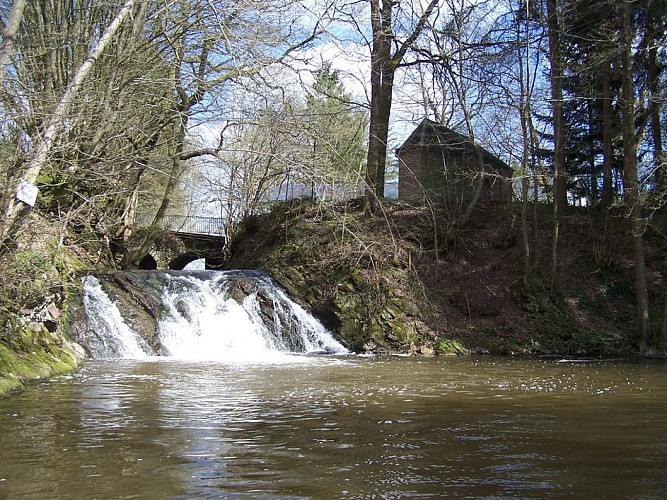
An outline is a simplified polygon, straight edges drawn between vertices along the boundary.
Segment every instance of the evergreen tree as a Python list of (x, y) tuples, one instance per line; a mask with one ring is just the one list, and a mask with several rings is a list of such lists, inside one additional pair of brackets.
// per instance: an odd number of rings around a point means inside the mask
[(618, 99), (620, 92), (620, 80), (612, 75), (611, 68), (619, 68), (617, 47), (613, 42), (618, 32), (618, 14), (615, 6), (589, 0), (573, 0), (565, 11), (564, 59), (565, 73), (563, 84), (564, 92), (566, 171), (570, 180), (569, 189), (576, 199), (585, 199), (589, 207), (597, 204), (604, 191), (603, 207), (610, 203), (608, 190), (613, 190), (612, 180), (614, 171), (622, 168)]
[(311, 163), (314, 178), (318, 178), (325, 182), (340, 182), (358, 185), (362, 179), (363, 165), (366, 153), (365, 144), (365, 133), (367, 125), (366, 113), (360, 110), (355, 110), (351, 103), (351, 97), (346, 91), (337, 70), (333, 70), (330, 64), (325, 64), (317, 73), (312, 92), (307, 98), (306, 110), (312, 149), (312, 158)]

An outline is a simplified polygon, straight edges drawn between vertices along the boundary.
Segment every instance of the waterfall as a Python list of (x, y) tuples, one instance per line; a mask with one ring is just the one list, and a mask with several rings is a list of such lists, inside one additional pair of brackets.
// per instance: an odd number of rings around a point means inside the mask
[(142, 289), (150, 290), (159, 297), (159, 313), (157, 318), (156, 339), (144, 339), (128, 325), (118, 307), (104, 291), (97, 278), (87, 277), (84, 284), (84, 304), (89, 322), (88, 333), (80, 341), (94, 357), (138, 358), (159, 355), (175, 359), (237, 361), (254, 361), (282, 359), (292, 354), (311, 354), (316, 353), (339, 354), (348, 352), (323, 326), (320, 322), (288, 297), (266, 274), (255, 271), (143, 271), (130, 274), (134, 284), (139, 283)]
[(88, 317), (89, 327), (86, 333), (86, 346), (92, 357), (99, 358), (117, 357), (124, 358), (144, 358), (148, 356), (149, 349), (141, 337), (131, 330), (123, 318), (118, 309), (101, 287), (100, 283), (94, 276), (88, 276), (84, 282), (83, 302)]

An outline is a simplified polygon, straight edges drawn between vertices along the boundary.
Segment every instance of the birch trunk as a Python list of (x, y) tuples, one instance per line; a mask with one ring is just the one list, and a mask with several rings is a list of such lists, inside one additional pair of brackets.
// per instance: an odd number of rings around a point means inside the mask
[(0, 82), (4, 79), (11, 55), (15, 38), (18, 32), (25, 8), (26, 4), (26, 0), (14, 0), (10, 14), (2, 34), (2, 43), (0, 46)]
[[(96, 62), (113, 38), (124, 21), (133, 11), (135, 0), (126, 0), (123, 6), (111, 23), (107, 26), (99, 41), (90, 52), (87, 58), (80, 66), (52, 114), (44, 133), (36, 145), (27, 169), (24, 173), (21, 180), (31, 184), (35, 183), (42, 169), (47, 162), (49, 153), (64, 123), (68, 110), (84, 81)], [(0, 224), (0, 241), (4, 241), (8, 233), (24, 205), (13, 198), (7, 202)], [(18, 186), (18, 182), (16, 188), (9, 192), (8, 196), (13, 196)]]

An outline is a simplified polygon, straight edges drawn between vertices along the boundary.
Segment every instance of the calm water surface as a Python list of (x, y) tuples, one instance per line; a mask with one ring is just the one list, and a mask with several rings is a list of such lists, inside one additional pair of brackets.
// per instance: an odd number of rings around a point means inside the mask
[(76, 375), (31, 387), (22, 394), (0, 401), (0, 498), (148, 498), (550, 498), (667, 498), (667, 365), (650, 363), (578, 363), (494, 358), (432, 359), (325, 357), (295, 358), (293, 363), (234, 365), (164, 361), (91, 361)]

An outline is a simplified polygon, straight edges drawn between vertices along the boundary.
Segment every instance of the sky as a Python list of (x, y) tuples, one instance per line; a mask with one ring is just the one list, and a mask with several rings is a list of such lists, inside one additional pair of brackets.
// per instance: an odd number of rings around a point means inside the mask
[[(368, 107), (370, 100), (370, 48), (365, 37), (370, 36), (370, 26), (368, 2), (356, 2), (352, 8), (356, 9), (354, 17), (359, 29), (354, 30), (347, 24), (340, 20), (329, 20), (324, 34), (315, 43), (293, 55), (288, 67), (273, 67), (264, 71), (268, 81), (277, 82), (287, 93), (292, 92), (297, 99), (302, 99), (315, 81), (315, 73), (326, 63), (339, 72), (339, 76), (346, 90), (360, 106)], [(390, 126), (390, 148), (393, 149), (401, 144), (424, 116), (423, 107), (414, 105), (415, 97), (420, 95), (420, 89), (414, 82), (403, 78), (400, 69), (397, 74)], [(193, 133), (201, 136), (209, 143), (218, 139), (218, 132), (222, 127), (223, 120), (208, 121), (196, 127)], [(315, 13), (322, 9), (321, 0), (303, 0), (301, 3), (310, 14), (303, 15), (301, 21), (306, 25), (315, 23)], [(231, 101), (238, 105), (249, 98), (241, 89), (240, 95), (235, 95)], [(418, 3), (425, 5), (427, 0), (418, 0)]]
[[(254, 97), (241, 86), (228, 89), (226, 115), (197, 125), (192, 131), (193, 135), (201, 137), (203, 142), (209, 145), (217, 144), (226, 119), (240, 117), (240, 111), (234, 111), (235, 105), (247, 110), (271, 100), (271, 92), (290, 96), (295, 99), (305, 101), (306, 92), (311, 89), (315, 79), (315, 73), (326, 63), (336, 70), (346, 90), (360, 106), (368, 107), (370, 96), (370, 48), (366, 39), (369, 33), (360, 33), (371, 28), (367, 10), (368, 1), (357, 4), (364, 7), (355, 19), (358, 29), (354, 31), (338, 22), (332, 22), (328, 27), (329, 33), (306, 48), (293, 55), (288, 65), (268, 68), (263, 74), (267, 82), (274, 83), (277, 88), (272, 91), (267, 90), (260, 98)], [(427, 115), (423, 104), (418, 104), (422, 98), (422, 86), (414, 74), (399, 69), (396, 76), (390, 124), (389, 151), (395, 149), (407, 138), (414, 128)], [(511, 130), (497, 130), (500, 135), (490, 138), (497, 144), (506, 142), (506, 138), (512, 135)], [(305, 0), (309, 5), (311, 15), (305, 17), (307, 23), (312, 21), (318, 0)], [(445, 6), (438, 20), (443, 20), (447, 14)], [(485, 142), (481, 130), (477, 138)], [(450, 114), (457, 111), (449, 107)], [(506, 120), (506, 128), (512, 126)], [(425, 0), (416, 0), (423, 4)]]

